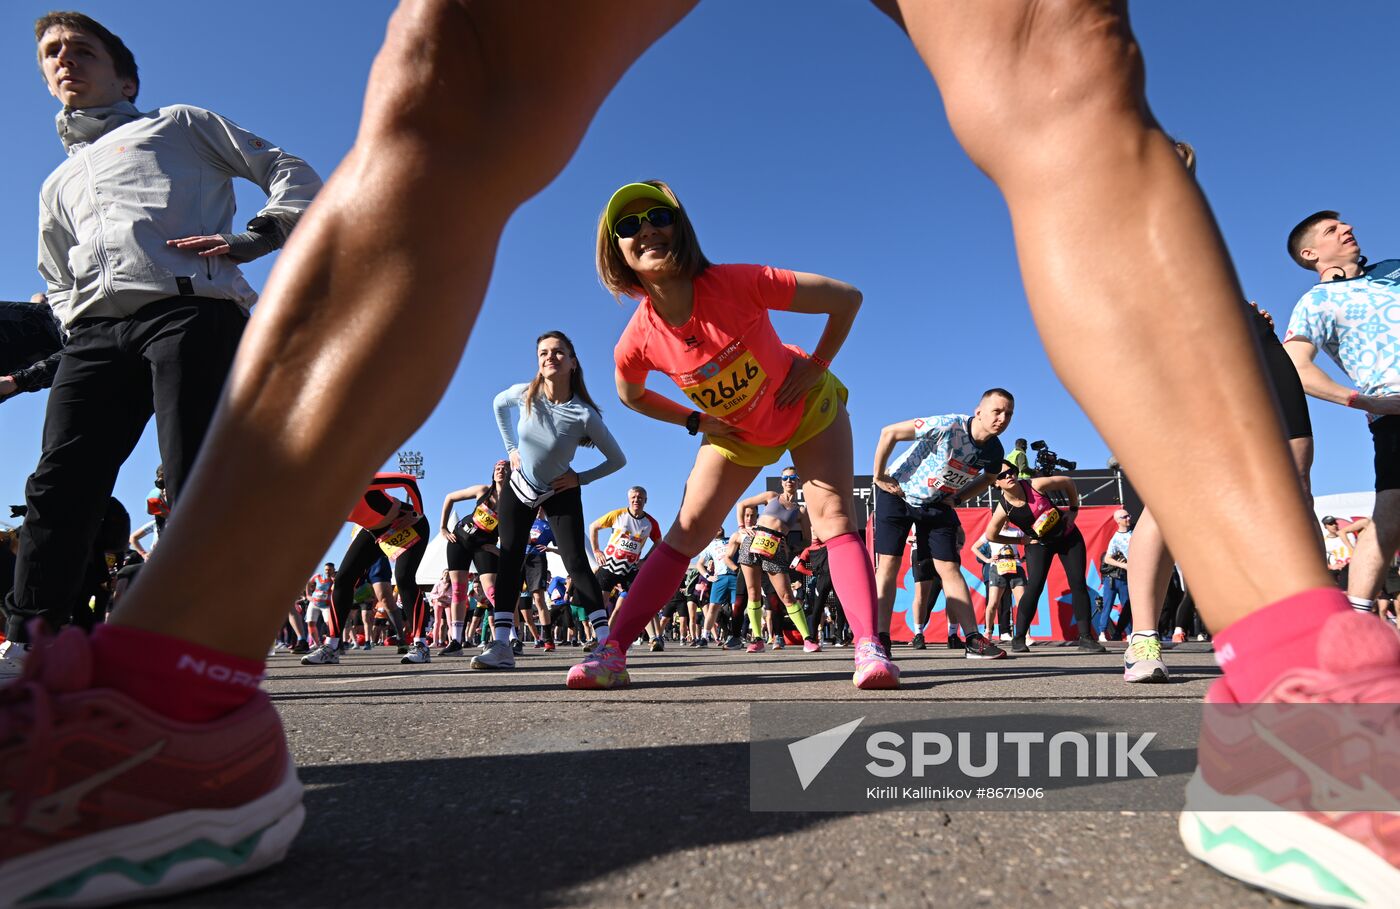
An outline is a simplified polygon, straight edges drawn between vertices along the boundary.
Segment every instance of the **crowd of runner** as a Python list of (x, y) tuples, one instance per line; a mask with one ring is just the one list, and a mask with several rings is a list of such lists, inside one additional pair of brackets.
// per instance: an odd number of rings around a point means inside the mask
[[(887, 425), (875, 443), (872, 539), (854, 517), (850, 392), (833, 367), (864, 303), (859, 289), (837, 278), (773, 266), (711, 263), (678, 193), (657, 179), (599, 193), (595, 266), (606, 290), (637, 305), (614, 350), (614, 385), (624, 406), (694, 438), (695, 463), (673, 478), (683, 500), (668, 530), (647, 512), (645, 489), (588, 523), (583, 488), (626, 467), (625, 447), (604, 422), (568, 334), (552, 329), (534, 338), (535, 374), (494, 397), (502, 456), (487, 481), (447, 495), (436, 524), (413, 475), (370, 472), (431, 409), (474, 322), (498, 233), (516, 206), (557, 173), (613, 81), (690, 6), (667, 2), (614, 18), (591, 4), (564, 5), (541, 17), (529, 4), (484, 4), (459, 18), (450, 4), (423, 0), (396, 18), (373, 77), (357, 149), (327, 186), (305, 161), (208, 110), (181, 105), (140, 112), (136, 60), (120, 39), (83, 14), (55, 12), (36, 23), (37, 53), (67, 157), (41, 189), (40, 258), (53, 348), (1, 366), (0, 397), (50, 386), (43, 440), (7, 571), (1, 700), (0, 902), (40, 905), (152, 897), (256, 869), (281, 859), (302, 824), (301, 789), (276, 712), (259, 685), (270, 645), (291, 648), (311, 673), (356, 647), (396, 646), (404, 665), (469, 655), (471, 670), (509, 672), (527, 648), (580, 650), (560, 684), (583, 691), (630, 686), (628, 651), (640, 642), (744, 649), (849, 647), (854, 688), (881, 692), (901, 685), (891, 625), (906, 558), (914, 581), (912, 647), (925, 647), (931, 603), (942, 594), (954, 645), (974, 661), (1023, 652), (1054, 562), (1068, 579), (1076, 648), (1102, 654), (1101, 636), (1126, 635), (1125, 680), (1166, 682), (1161, 611), (1174, 570), (1189, 581), (1222, 666), (1212, 703), (1400, 703), (1400, 637), (1374, 614), (1400, 531), (1400, 260), (1368, 263), (1338, 212), (1314, 212), (1287, 235), (1287, 252), (1316, 282), (1295, 305), (1281, 343), (1267, 314), (1245, 303), (1194, 179), (1195, 149), (1166, 137), (1148, 115), (1130, 30), (1115, 4), (971, 5), (952, 29), (947, 8), (907, 1), (896, 14), (939, 79), (954, 133), (1009, 197), (1030, 298), (1054, 366), (1129, 468), (1150, 508), (1102, 554), (1110, 577), (1096, 619), (1078, 489), (1069, 477), (1028, 472), (1023, 450), (1001, 445), (1017, 405), (1011, 390), (991, 386), (973, 406)], [(1377, 808), (1335, 813), (1311, 796), (1275, 796), (1275, 813), (1186, 810), (1180, 830), (1191, 853), (1234, 877), (1317, 903), (1382, 906), (1400, 883), (1395, 815)], [(1312, 437), (1304, 395), (1366, 412), (1375, 447), (1376, 506), (1368, 524), (1318, 530), (1308, 511)], [(164, 464), (147, 508), (161, 541), (108, 605), (93, 611), (90, 587), (145, 530), (112, 532), (114, 477), (153, 416)], [(263, 519), (245, 491), (289, 502), (260, 571), (233, 585), (211, 585), (204, 572), (221, 540), (245, 538)], [(364, 327), (390, 324), (415, 351), (421, 395), (409, 402), (374, 375), (381, 339)], [(429, 103), (462, 79), (462, 47), (499, 51), (485, 102)], [(1245, 566), (1187, 528), (1210, 517), (1223, 532), (1243, 521), (1275, 563)], [(1110, 322), (1121, 337), (1090, 374), (1068, 354), (1067, 326)], [(997, 576), (998, 601), (979, 621), (961, 562), (969, 550)], [(820, 319), (822, 333), (810, 352), (781, 340), (769, 315), (776, 309)], [(296, 229), (259, 305), (236, 265), (280, 249)], [(240, 233), (232, 228), (234, 177), (258, 184), (268, 200)], [(957, 510), (990, 489), (995, 503), (982, 539), (967, 541)], [(304, 579), (336, 519), (356, 525), (345, 553)], [(1393, 759), (1396, 726), (1361, 728), (1347, 747)], [(1118, 215), (1090, 262), (1069, 245), (1107, 211)], [(420, 587), (417, 571), (437, 534), (446, 538), (446, 574)], [(334, 429), (370, 420), (380, 442), (344, 446)], [(1325, 856), (1326, 875), (1278, 871), (1296, 855)], [(1155, 449), (1157, 420), (1181, 435), (1171, 463)], [(1341, 386), (1313, 363), (1324, 350), (1356, 385)], [(743, 497), (758, 476), (778, 465), (779, 490)], [(1221, 780), (1199, 769), (1192, 786), (1212, 791)], [(1210, 482), (1176, 476), (1178, 457)], [(1119, 381), (1111, 393), (1097, 380), (1106, 363)], [(655, 372), (677, 386), (669, 395), (648, 385)]]

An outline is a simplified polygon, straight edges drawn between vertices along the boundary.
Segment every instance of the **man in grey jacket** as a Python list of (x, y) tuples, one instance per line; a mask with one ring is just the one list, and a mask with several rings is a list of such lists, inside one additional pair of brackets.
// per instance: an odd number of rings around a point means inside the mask
[[(118, 37), (82, 13), (51, 13), (35, 23), (39, 65), (50, 93), (63, 104), (56, 124), (68, 158), (45, 180), (40, 197), (39, 269), (47, 284), (48, 302), (69, 336), (49, 396), (40, 462), (26, 485), (27, 517), (21, 529), (14, 591), (5, 603), (9, 644), (0, 655), (0, 671), (17, 669), (29, 619), (40, 617), (53, 629), (69, 622), (86, 558), (119, 470), (154, 413), (171, 502), (176, 503), (212, 416), (255, 295), (237, 266), (282, 246), (322, 182), (305, 162), (212, 112), (182, 104), (143, 112), (134, 107), (140, 81), (134, 57)], [(232, 232), (235, 176), (254, 182), (268, 194), (268, 202), (239, 234)]]

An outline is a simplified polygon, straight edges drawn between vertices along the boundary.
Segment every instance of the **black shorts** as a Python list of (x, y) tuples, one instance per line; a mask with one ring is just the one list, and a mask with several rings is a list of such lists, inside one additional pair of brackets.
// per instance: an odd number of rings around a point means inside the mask
[(459, 533), (457, 537), (459, 542), (447, 542), (446, 553), (447, 568), (452, 571), (475, 571), (479, 574), (497, 574), (499, 566), (499, 558), (497, 554), (483, 549), (486, 544), (469, 536), (463, 536)]
[(684, 592), (680, 592), (667, 601), (662, 611), (666, 617), (673, 618), (678, 611), (688, 617), (687, 604), (690, 600), (689, 595)]
[(932, 559), (915, 559), (911, 567), (911, 571), (913, 579), (916, 583), (936, 580), (938, 577), (937, 569)]
[(530, 593), (546, 590), (552, 580), (545, 555), (541, 553), (527, 553), (524, 563), (524, 570), (525, 590)]
[(622, 573), (618, 573), (607, 567), (601, 567), (595, 571), (595, 577), (601, 589), (606, 596), (616, 587), (620, 587), (623, 592), (627, 591), (638, 574), (638, 570)]
[(1290, 439), (1311, 438), (1313, 434), (1306, 398), (1295, 366), (1282, 345), (1276, 339), (1264, 338), (1260, 343), (1266, 376), (1279, 404), (1286, 436)]
[(1009, 589), (1015, 587), (1024, 587), (1026, 580), (1023, 568), (1019, 569), (1016, 573), (1009, 575), (1000, 575), (993, 569), (990, 573), (988, 583), (988, 587), (995, 588)]
[(911, 526), (916, 528), (914, 563), (930, 558), (942, 561), (959, 561), (957, 538), (960, 522), (955, 509), (942, 505), (926, 508), (912, 508), (903, 498), (892, 495), (877, 486), (875, 492), (875, 551), (877, 555), (899, 556), (903, 554)]
[(1400, 488), (1400, 416), (1388, 415), (1373, 421), (1369, 424), (1373, 439), (1375, 454), (1376, 492)]

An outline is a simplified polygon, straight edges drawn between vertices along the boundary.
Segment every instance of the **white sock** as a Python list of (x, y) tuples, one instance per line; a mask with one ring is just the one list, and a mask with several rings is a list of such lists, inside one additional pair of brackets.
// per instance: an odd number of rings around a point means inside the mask
[(509, 644), (514, 636), (513, 613), (495, 613), (493, 624), (494, 641)]
[(459, 643), (463, 641), (464, 636), (465, 622), (460, 621), (452, 623), (452, 640)]
[(927, 626), (927, 623), (920, 623), (916, 625), (916, 633), (920, 634), (920, 635), (924, 634), (925, 630)]
[(1359, 597), (1348, 596), (1348, 599), (1355, 611), (1368, 613), (1372, 611), (1373, 604), (1373, 600)]
[(338, 636), (329, 636), (324, 639), (324, 644), (333, 649), (339, 648), (340, 640)]

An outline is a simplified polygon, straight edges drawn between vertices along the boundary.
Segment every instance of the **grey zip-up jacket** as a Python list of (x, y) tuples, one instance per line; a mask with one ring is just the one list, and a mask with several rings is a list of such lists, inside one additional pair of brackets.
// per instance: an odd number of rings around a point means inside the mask
[[(236, 264), (279, 248), (322, 184), (317, 174), (303, 161), (210, 111), (180, 104), (143, 113), (126, 101), (110, 107), (60, 111), (56, 125), (69, 157), (45, 180), (40, 197), (39, 271), (48, 285), (48, 302), (65, 328), (83, 317), (127, 317), (148, 303), (178, 295), (234, 300), (247, 311), (257, 298)], [(250, 223), (250, 233), (230, 235), (235, 206), (232, 178), (241, 177), (259, 185), (268, 195), (268, 202)], [(166, 240), (221, 233), (229, 239), (233, 255), (205, 257), (166, 245)]]

